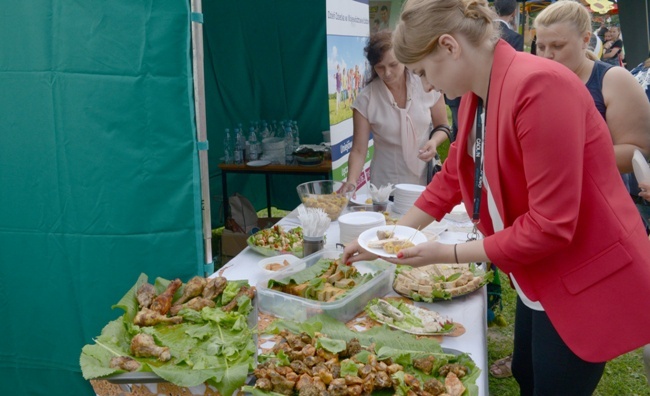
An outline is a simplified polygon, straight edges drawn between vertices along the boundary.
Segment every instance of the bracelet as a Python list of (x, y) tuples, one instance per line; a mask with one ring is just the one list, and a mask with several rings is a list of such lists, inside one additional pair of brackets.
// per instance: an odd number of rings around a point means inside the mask
[(432, 130), (431, 135), (438, 131), (442, 131), (446, 134), (449, 141), (452, 142), (451, 129), (449, 126), (445, 125), (439, 125)]
[(455, 263), (458, 264), (459, 264), (459, 260), (457, 254), (457, 244), (454, 244), (454, 253)]

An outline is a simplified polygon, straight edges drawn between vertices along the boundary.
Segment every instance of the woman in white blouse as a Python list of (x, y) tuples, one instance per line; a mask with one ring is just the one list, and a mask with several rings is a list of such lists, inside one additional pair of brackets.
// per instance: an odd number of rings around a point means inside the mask
[[(370, 181), (377, 186), (401, 183), (426, 185), (426, 163), (432, 160), (439, 145), (446, 140), (452, 138), (448, 123), (445, 105), (440, 92), (424, 92), (421, 80), (408, 71), (405, 66), (397, 61), (392, 51), (392, 35), (390, 31), (384, 30), (371, 36), (364, 50), (372, 71), (370, 79), (353, 104), (353, 144), (349, 158), (348, 181), (356, 184), (362, 171), (366, 156), (371, 131), (374, 139), (374, 154), (370, 169)], [(433, 136), (429, 139), (432, 122), (436, 127)]]

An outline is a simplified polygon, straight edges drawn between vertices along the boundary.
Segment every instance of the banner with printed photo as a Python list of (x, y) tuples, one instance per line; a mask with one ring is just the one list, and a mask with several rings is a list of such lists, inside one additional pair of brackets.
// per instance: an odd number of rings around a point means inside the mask
[[(351, 107), (358, 94), (364, 85), (369, 69), (363, 50), (367, 42), (369, 31), (368, 0), (326, 0), (327, 28), (327, 59), (330, 132), (332, 153), (332, 174), (334, 180), (346, 180), (348, 172), (348, 157), (352, 144), (353, 124)], [(364, 168), (358, 182), (358, 188), (364, 186), (369, 175), (369, 163), (373, 150), (371, 138)]]
[(370, 1), (369, 4), (370, 32), (372, 34), (384, 29), (390, 29), (391, 1)]

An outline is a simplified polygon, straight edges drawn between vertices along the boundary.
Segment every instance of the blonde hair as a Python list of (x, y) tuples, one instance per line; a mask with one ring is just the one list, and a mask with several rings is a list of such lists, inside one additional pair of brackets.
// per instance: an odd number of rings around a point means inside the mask
[(555, 23), (568, 22), (576, 29), (578, 33), (582, 34), (586, 32), (591, 32), (591, 16), (585, 7), (581, 4), (572, 0), (560, 0), (548, 6), (541, 12), (537, 16), (534, 21), (535, 28), (542, 26), (547, 27)]
[[(545, 8), (534, 20), (534, 27), (537, 28), (541, 26), (548, 27), (556, 23), (568, 22), (579, 34), (583, 34), (587, 32), (591, 33), (591, 15), (583, 5), (573, 0), (559, 0)], [(585, 55), (589, 60), (596, 61), (600, 58), (590, 50), (586, 50)]]
[(464, 35), (472, 45), (478, 46), (486, 41), (497, 42), (500, 36), (499, 28), (495, 24), (496, 15), (493, 10), (488, 7), (486, 0), (407, 0), (403, 7), (400, 21), (393, 34), (393, 47), (396, 58), (402, 63), (407, 64), (417, 62), (436, 49), (438, 40), (443, 34), (450, 34), (459, 33)]

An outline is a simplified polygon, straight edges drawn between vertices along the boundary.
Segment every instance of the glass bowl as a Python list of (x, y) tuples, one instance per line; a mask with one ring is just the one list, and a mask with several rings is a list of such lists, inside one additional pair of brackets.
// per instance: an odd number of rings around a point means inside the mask
[(326, 212), (332, 221), (337, 220), (342, 211), (346, 208), (353, 194), (356, 189), (356, 185), (352, 183), (329, 180), (315, 181), (300, 184), (296, 188), (301, 201), (306, 208), (321, 208)]

